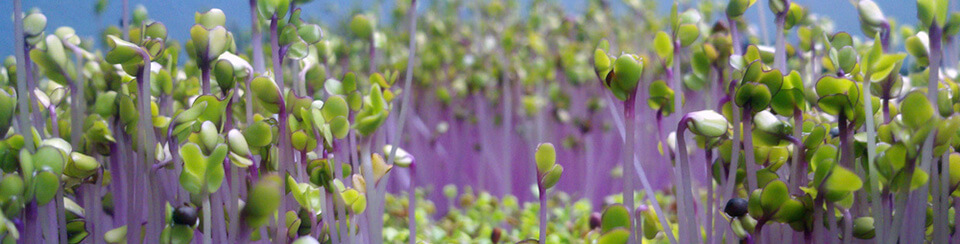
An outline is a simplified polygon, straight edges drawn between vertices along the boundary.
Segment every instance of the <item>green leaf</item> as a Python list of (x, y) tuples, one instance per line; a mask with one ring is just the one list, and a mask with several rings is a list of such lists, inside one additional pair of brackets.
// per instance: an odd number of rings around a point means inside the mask
[(65, 160), (62, 152), (58, 149), (54, 147), (50, 146), (43, 146), (36, 150), (38, 151), (32, 156), (33, 166), (39, 171), (48, 171), (52, 173), (57, 176), (61, 175), (65, 164)]
[(871, 68), (870, 80), (874, 82), (878, 82), (882, 81), (891, 75), (896, 67), (898, 67), (900, 63), (906, 55), (901, 53), (899, 54), (889, 54), (881, 55), (876, 61), (872, 63)]
[(321, 110), (324, 119), (331, 122), (334, 118), (339, 116), (346, 117), (349, 115), (349, 108), (347, 103), (343, 97), (339, 95), (335, 95), (330, 97), (325, 101)]
[(648, 89), (649, 95), (647, 102), (648, 106), (655, 111), (659, 111), (665, 115), (673, 114), (674, 108), (674, 92), (664, 80), (658, 80), (651, 83)]
[(38, 205), (43, 206), (50, 202), (55, 197), (60, 185), (59, 177), (55, 174), (51, 172), (47, 171), (40, 171), (36, 176), (34, 180), (35, 194), (36, 200)]
[(853, 236), (856, 238), (866, 240), (872, 239), (875, 235), (875, 231), (874, 220), (872, 217), (858, 217), (853, 222)]
[(203, 144), (205, 148), (209, 150), (215, 148), (220, 138), (219, 132), (216, 126), (212, 122), (208, 121), (204, 121), (201, 125), (199, 136), (200, 140)]
[(860, 19), (861, 23), (865, 23), (872, 26), (879, 26), (886, 23), (886, 19), (883, 13), (877, 4), (871, 0), (861, 0), (857, 5)]
[(538, 171), (542, 174), (547, 173), (547, 171), (551, 169), (556, 162), (556, 151), (554, 145), (551, 143), (541, 143), (537, 148), (535, 154), (535, 160), (537, 167)]
[(188, 191), (195, 194), (200, 194), (204, 185), (203, 181), (205, 177), (207, 167), (207, 159), (203, 154), (199, 146), (194, 143), (187, 143), (180, 147), (179, 153), (184, 163), (184, 167), (179, 179), (181, 186)]
[(226, 17), (222, 10), (217, 8), (213, 8), (203, 13), (197, 12), (195, 14), (195, 20), (196, 24), (201, 24), (204, 28), (211, 29), (217, 26), (224, 26), (226, 22)]
[(687, 115), (693, 120), (688, 125), (693, 133), (701, 136), (710, 137), (718, 137), (726, 134), (728, 130), (728, 123), (725, 117), (718, 113), (712, 110), (700, 110), (702, 111), (692, 112)]
[(225, 174), (223, 166), (223, 162), (227, 155), (228, 150), (226, 145), (221, 143), (213, 150), (208, 158), (206, 173), (205, 178), (206, 185), (206, 189), (208, 193), (215, 193), (220, 187), (223, 181)]
[(908, 54), (915, 57), (917, 61), (920, 66), (927, 66), (929, 63), (928, 54), (929, 38), (925, 32), (920, 32), (915, 35), (906, 38), (904, 46)]
[(858, 57), (856, 50), (851, 46), (846, 46), (839, 50), (838, 56), (839, 67), (846, 73), (851, 73), (856, 65), (857, 65)]
[(298, 26), (297, 30), (299, 35), (302, 40), (308, 44), (314, 44), (320, 41), (323, 36), (323, 32), (319, 25), (313, 24), (303, 24)]
[(20, 176), (15, 174), (10, 175), (6, 176), (0, 181), (0, 202), (5, 202), (12, 197), (19, 197), (25, 190), (24, 186), (24, 181)]
[(673, 42), (671, 39), (670, 35), (665, 32), (661, 31), (655, 35), (654, 41), (654, 45), (655, 51), (662, 60), (666, 60), (667, 65), (671, 64), (672, 59), (674, 50)]
[(544, 174), (541, 180), (541, 184), (544, 189), (549, 189), (553, 187), (559, 180), (562, 174), (563, 170), (563, 165), (555, 164)]
[(350, 123), (345, 116), (337, 116), (330, 120), (330, 129), (334, 137), (338, 139), (343, 139), (348, 135), (350, 127)]
[(776, 217), (779, 221), (785, 223), (789, 223), (802, 220), (806, 212), (802, 202), (794, 199), (790, 199), (782, 204), (777, 212)]
[(825, 112), (832, 115), (839, 115), (840, 112), (848, 113), (848, 118), (852, 118), (853, 106), (860, 103), (860, 89), (858, 83), (846, 78), (840, 78), (829, 76), (823, 76), (817, 83), (815, 88), (817, 93), (820, 97), (818, 103), (821, 109)]
[(286, 56), (287, 58), (295, 60), (299, 60), (305, 58), (309, 53), (309, 47), (307, 43), (298, 38), (294, 41), (288, 46)]
[(835, 166), (832, 172), (824, 184), (824, 188), (826, 191), (827, 200), (832, 201), (837, 201), (842, 199), (842, 197), (849, 193), (859, 190), (862, 186), (862, 181), (855, 173), (841, 166)]
[(617, 228), (603, 233), (598, 240), (596, 244), (623, 244), (627, 243), (629, 239), (630, 233), (626, 228)]
[(283, 191), (281, 182), (278, 176), (271, 174), (260, 179), (249, 191), (246, 203), (243, 208), (242, 213), (248, 225), (252, 228), (257, 228), (266, 224), (269, 222), (269, 217), (275, 213), (279, 207)]
[(275, 82), (270, 78), (260, 76), (255, 78), (251, 82), (251, 90), (262, 106), (268, 111), (274, 113), (278, 113), (281, 102), (281, 94)]
[(757, 0), (730, 0), (727, 6), (726, 11), (727, 16), (731, 18), (737, 18), (743, 15), (749, 7), (753, 5)]
[(118, 64), (136, 62), (141, 62), (141, 57), (139, 54), (140, 47), (132, 43), (126, 41), (116, 36), (108, 35), (107, 38), (107, 42), (109, 50), (104, 60), (111, 64)]
[(627, 54), (622, 55), (615, 61), (613, 71), (615, 74), (615, 84), (624, 91), (632, 93), (635, 90), (640, 79), (644, 68), (643, 60), (633, 55)]
[(783, 203), (789, 200), (789, 194), (788, 189), (785, 183), (779, 180), (775, 180), (767, 184), (763, 189), (761, 193), (760, 199), (760, 203), (762, 208), (764, 212), (769, 213), (777, 211)]
[(601, 233), (606, 233), (616, 228), (630, 228), (631, 217), (630, 212), (627, 208), (622, 205), (616, 204), (607, 207), (603, 212), (601, 218)]
[(245, 157), (250, 155), (250, 150), (248, 145), (247, 140), (243, 134), (239, 131), (235, 129), (231, 129), (227, 135), (227, 141), (230, 151), (237, 154), (237, 155)]
[(680, 45), (684, 47), (690, 46), (691, 44), (699, 38), (700, 34), (698, 27), (694, 24), (681, 24), (677, 32), (678, 38), (680, 41)]
[(23, 17), (23, 27), (24, 35), (28, 37), (32, 36), (36, 36), (41, 34), (45, 28), (47, 24), (47, 18), (42, 13), (38, 12), (34, 12), (27, 15)]
[(351, 32), (356, 36), (361, 39), (370, 40), (373, 32), (374, 25), (372, 21), (366, 15), (360, 14), (356, 14), (352, 19), (349, 25)]
[(903, 109), (901, 112), (901, 119), (906, 126), (915, 130), (929, 123), (934, 117), (934, 111), (932, 106), (926, 97), (925, 94), (920, 91), (912, 91), (901, 101), (901, 107), (911, 109)]
[(125, 243), (126, 241), (127, 226), (125, 225), (108, 231), (104, 234), (104, 240), (108, 243)]
[(67, 164), (66, 168), (64, 170), (64, 174), (72, 177), (82, 179), (90, 176), (96, 173), (96, 171), (100, 166), (100, 165), (95, 158), (76, 152), (72, 152), (70, 155), (71, 160)]

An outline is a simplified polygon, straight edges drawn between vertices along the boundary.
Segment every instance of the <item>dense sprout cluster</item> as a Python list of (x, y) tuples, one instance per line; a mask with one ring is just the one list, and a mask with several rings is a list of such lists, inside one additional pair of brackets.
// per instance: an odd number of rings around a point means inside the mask
[[(833, 30), (828, 20), (789, 0), (763, 1), (773, 15), (774, 43), (768, 43), (742, 16), (757, 0), (706, 1), (673, 4), (667, 16), (657, 15), (654, 0), (623, 0), (629, 14), (617, 14), (610, 0), (589, 0), (582, 14), (565, 13), (556, 2), (533, 0), (525, 12), (519, 0), (396, 2), (389, 13), (359, 12), (335, 23), (318, 23), (303, 18), (305, 0), (250, 0), (251, 32), (227, 29), (228, 17), (218, 8), (196, 13), (188, 40), (171, 40), (166, 26), (141, 6), (128, 13), (125, 0), (121, 26), (107, 26), (97, 40), (81, 36), (69, 27), (50, 27), (40, 9), (22, 11), (21, 0), (14, 0), (16, 52), (0, 68), (0, 243), (559, 243), (947, 243), (960, 241), (960, 117), (959, 48), (960, 13), (950, 13), (947, 0), (917, 0), (917, 26), (895, 25), (872, 0), (850, 1), (858, 10), (860, 33)], [(96, 13), (107, 11), (105, 1), (96, 2)]]

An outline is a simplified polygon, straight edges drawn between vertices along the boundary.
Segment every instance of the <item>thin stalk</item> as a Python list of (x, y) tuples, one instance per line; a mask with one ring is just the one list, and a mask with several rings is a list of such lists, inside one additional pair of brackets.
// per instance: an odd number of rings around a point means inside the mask
[[(369, 182), (367, 188), (368, 189), (366, 193), (368, 201), (369, 202), (377, 203), (377, 197), (374, 190), (377, 182), (376, 178), (373, 175), (371, 156), (372, 136), (366, 136), (361, 139), (360, 148), (360, 159), (363, 177)], [(380, 228), (374, 227), (368, 229), (369, 238), (376, 238), (373, 240), (382, 240), (382, 236), (380, 233), (382, 226)], [(383, 218), (373, 212), (376, 212), (369, 209), (364, 214), (368, 223), (373, 223), (375, 218)]]
[[(23, 16), (21, 0), (14, 0), (15, 44), (16, 65), (18, 72), (16, 72), (17, 78), (18, 118), (19, 133), (24, 137), (24, 141), (31, 142), (33, 135), (30, 131), (30, 122), (29, 115), (30, 111), (29, 92), (26, 86), (26, 76), (29, 71), (26, 67), (27, 63), (25, 54), (27, 49), (24, 38), (23, 21)], [(29, 152), (35, 152), (36, 150), (34, 143), (25, 143), (26, 147)], [(30, 232), (26, 232), (28, 237)]]
[[(149, 168), (155, 163), (156, 156), (154, 152), (156, 145), (155, 133), (152, 126), (151, 101), (151, 94), (150, 89), (151, 85), (150, 74), (151, 58), (142, 48), (139, 52), (145, 64), (140, 69), (137, 79), (139, 91), (138, 96), (140, 116), (140, 120), (138, 124), (141, 142), (140, 145), (141, 158), (145, 161), (139, 166), (141, 172), (137, 172), (143, 186), (157, 183), (155, 179), (156, 175), (149, 172)], [(159, 236), (163, 221), (162, 214), (158, 212), (163, 208), (163, 202), (158, 200), (148, 202), (149, 208), (148, 212), (149, 220), (154, 220), (147, 223), (146, 236), (151, 238)]]
[[(292, 156), (289, 133), (287, 129), (287, 123), (288, 115), (285, 106), (279, 106), (279, 133), (280, 135), (278, 144), (279, 152), (279, 171), (282, 173), (289, 173), (289, 168), (290, 156)], [(278, 18), (275, 13), (271, 18), (270, 29), (270, 33), (272, 64), (276, 83), (279, 89), (281, 100), (282, 104), (286, 104), (282, 100), (284, 93), (284, 84), (281, 59), (280, 54), (280, 47), (278, 41)], [(287, 196), (282, 196), (280, 203), (281, 207), (277, 226), (276, 238), (278, 238), (277, 242), (285, 244), (287, 240), (285, 218)], [(287, 183), (284, 180), (284, 185)]]
[[(211, 225), (211, 205), (209, 197), (207, 194), (203, 194), (202, 200), (202, 204), (203, 226), (202, 225), (203, 231), (203, 236), (202, 238), (203, 244), (212, 244)], [(280, 215), (284, 215), (282, 212)], [(282, 226), (284, 224), (278, 224)]]
[(409, 168), (410, 170), (410, 183), (408, 193), (408, 218), (409, 240), (409, 244), (416, 244), (416, 203), (416, 198), (415, 194), (416, 190), (416, 168), (415, 164), (411, 164)]
[(853, 228), (853, 218), (849, 210), (850, 209), (843, 209), (843, 213), (844, 217), (843, 222), (843, 227), (842, 244), (850, 244), (853, 238), (852, 234)]
[(253, 68), (256, 73), (263, 73), (265, 69), (263, 53), (262, 34), (260, 28), (259, 20), (257, 12), (257, 0), (249, 0), (250, 9), (251, 27), (251, 41), (253, 61)]
[[(938, 213), (947, 213), (949, 206), (949, 197), (948, 192), (950, 192), (949, 158), (949, 154), (945, 152), (942, 156), (939, 164), (940, 168), (939, 171), (940, 177), (939, 185), (938, 193), (939, 197), (938, 201), (939, 209)], [(934, 215), (940, 218), (939, 223), (935, 225), (935, 229), (934, 233), (935, 237), (935, 243), (947, 243), (949, 240), (949, 226), (947, 215), (941, 214), (936, 214)]]
[[(876, 132), (874, 120), (874, 116), (865, 116), (865, 124), (867, 139), (867, 149), (868, 183), (871, 204), (872, 214), (876, 224), (876, 229), (885, 230), (883, 219), (887, 218), (887, 214), (883, 211), (880, 211), (881, 207), (879, 180), (876, 176), (879, 174), (874, 164), (874, 160), (876, 153)], [(872, 96), (871, 92), (865, 92), (864, 101), (865, 111), (873, 111)], [(864, 91), (870, 91), (871, 82), (864, 82)], [(877, 235), (876, 237), (880, 243), (885, 243), (884, 235)], [(886, 102), (883, 104), (886, 106)]]
[(63, 41), (62, 43), (73, 51), (75, 56), (75, 68), (77, 72), (76, 76), (69, 83), (71, 95), (71, 137), (70, 139), (72, 147), (78, 151), (81, 147), (81, 140), (83, 129), (82, 129), (85, 106), (84, 86), (85, 86), (83, 71), (83, 51), (68, 41)]
[(271, 17), (270, 26), (271, 57), (272, 58), (273, 74), (274, 72), (275, 81), (281, 93), (281, 97), (283, 96), (284, 86), (283, 74), (282, 69), (282, 62), (280, 54), (280, 48), (278, 36), (278, 18), (276, 14)]
[(739, 167), (740, 136), (740, 125), (739, 106), (732, 105), (733, 131), (732, 141), (733, 139), (730, 167), (727, 173), (727, 178), (724, 180), (725, 188), (722, 194), (724, 200), (733, 198), (736, 185), (736, 173)]
[[(624, 105), (625, 136), (625, 145), (623, 149), (623, 163), (625, 172), (624, 175), (623, 202), (630, 213), (631, 211), (630, 218), (631, 226), (635, 226), (640, 222), (632, 213), (635, 209), (633, 186), (633, 176), (637, 172), (633, 165), (628, 163), (633, 161), (634, 157), (635, 119), (635, 107), (636, 91), (632, 91), (628, 95)], [(630, 228), (630, 236), (635, 236), (635, 228)], [(647, 195), (651, 195), (654, 193), (649, 191)], [(632, 239), (629, 243), (633, 243)]]
[(804, 156), (804, 148), (801, 140), (802, 136), (803, 111), (801, 111), (799, 107), (795, 107), (793, 117), (794, 121), (792, 139), (798, 140), (794, 144), (794, 151), (792, 156), (791, 154), (791, 160), (792, 168), (791, 170), (792, 174), (790, 178), (790, 186), (791, 194), (801, 194), (799, 187), (806, 184), (806, 167), (801, 168), (801, 161)]
[[(638, 176), (642, 187), (647, 194), (644, 195), (654, 208), (657, 213), (664, 213), (660, 206), (659, 201), (653, 193), (655, 192), (646, 175), (645, 171), (636, 154), (638, 152), (633, 152), (632, 163), (633, 167), (637, 170), (634, 173)], [(620, 137), (624, 143), (627, 143), (627, 133), (625, 133), (624, 124), (620, 122), (620, 118), (614, 106), (609, 106), (611, 115), (614, 119), (617, 130), (618, 129)], [(671, 244), (675, 244), (678, 243), (675, 236), (674, 236), (668, 221), (666, 215), (662, 214), (658, 214), (658, 219), (664, 229), (664, 232)], [(613, 100), (611, 93), (606, 93), (606, 97), (611, 105)], [(624, 162), (624, 164), (628, 164), (631, 162)], [(622, 156), (627, 157), (627, 154)]]
[(908, 197), (912, 194), (910, 182), (912, 182), (913, 177), (917, 162), (916, 158), (908, 158), (906, 162), (907, 164), (901, 173), (905, 174), (906, 178), (900, 186), (899, 185), (900, 194), (895, 194), (896, 198), (895, 207), (892, 223), (890, 227), (890, 231), (885, 233), (889, 236), (884, 238), (889, 241), (896, 240), (899, 238), (899, 233), (904, 221), (906, 208)]
[(757, 188), (757, 183), (756, 168), (752, 134), (752, 116), (750, 107), (745, 107), (743, 112), (744, 147), (744, 152), (746, 159), (745, 163), (748, 187), (747, 190), (748, 193)]
[[(397, 122), (396, 132), (391, 134), (391, 142), (395, 144), (390, 151), (387, 161), (387, 165), (393, 165), (396, 157), (396, 153), (400, 145), (399, 136), (403, 131), (405, 122), (409, 112), (408, 110), (410, 102), (411, 85), (413, 77), (413, 69), (416, 56), (416, 29), (417, 23), (416, 0), (412, 0), (408, 10), (409, 26), (409, 41), (408, 48), (409, 52), (404, 85), (401, 96), (400, 116)], [(411, 166), (410, 202), (408, 203), (411, 207), (408, 217), (411, 224), (409, 228), (410, 243), (414, 244), (416, 239), (415, 208), (413, 207), (415, 204), (415, 180), (414, 165)], [(373, 42), (371, 42), (371, 49), (373, 49)]]
[(541, 180), (543, 175), (540, 173), (538, 173), (537, 184), (539, 192), (538, 196), (540, 204), (539, 209), (539, 244), (545, 244), (547, 223), (547, 205), (546, 190), (542, 184)]
[[(685, 229), (681, 229), (681, 232), (690, 233), (699, 233), (699, 225), (695, 216), (692, 187), (691, 173), (687, 155), (686, 145), (684, 133), (687, 128), (687, 123), (693, 119), (688, 115), (684, 115), (679, 121), (676, 133), (677, 148), (679, 160), (680, 180), (680, 191), (677, 195), (683, 195), (684, 204), (681, 210), (683, 212), (679, 218), (683, 223)], [(689, 234), (695, 239), (687, 241), (702, 243), (699, 234)]]
[(776, 37), (774, 62), (774, 66), (784, 74), (787, 74), (787, 64), (785, 39), (784, 28), (786, 17), (790, 7), (789, 1), (784, 1), (786, 2), (784, 11), (775, 15), (775, 19), (776, 29), (774, 30), (777, 36)]
[(240, 168), (230, 162), (229, 166), (230, 174), (230, 186), (229, 184), (230, 197), (227, 199), (229, 220), (229, 243), (238, 243), (240, 240), (238, 236), (240, 226), (239, 221), (239, 213), (238, 215), (239, 204), (238, 199), (240, 199), (239, 192), (240, 185), (244, 184), (239, 177)]
[(707, 200), (704, 206), (706, 223), (705, 221), (706, 244), (712, 244), (714, 241), (714, 219), (716, 200), (716, 196), (713, 175), (711, 171), (711, 167), (713, 160), (712, 155), (713, 151), (712, 148), (707, 148), (705, 152), (705, 171), (707, 178), (706, 184), (708, 187)]
[[(938, 93), (939, 75), (942, 59), (942, 29), (934, 20), (929, 29), (930, 45), (929, 61), (930, 65), (929, 69), (928, 92), (927, 97), (933, 107), (934, 111), (938, 111)], [(923, 160), (926, 162), (927, 167), (935, 167), (936, 163), (933, 154), (933, 150), (936, 130), (932, 130), (928, 136), (924, 144)], [(947, 227), (945, 218), (943, 221), (936, 221), (934, 228), (934, 242), (939, 243), (946, 243), (947, 239), (947, 235), (946, 231)], [(946, 175), (947, 177), (940, 176), (940, 182), (930, 183), (939, 186), (944, 186), (948, 184), (949, 176), (948, 162), (940, 162), (940, 170), (945, 170), (942, 172), (937, 172), (936, 168), (926, 170), (934, 174)], [(945, 201), (947, 194), (946, 187), (939, 187), (938, 192), (933, 195), (934, 203), (934, 209), (946, 210)]]
[(253, 124), (253, 102), (254, 102), (251, 88), (250, 88), (252, 80), (256, 76), (251, 73), (248, 77), (246, 81), (246, 88), (245, 94), (246, 99), (244, 103), (246, 107), (246, 126)]
[(210, 79), (210, 66), (208, 61), (202, 60), (202, 64), (200, 65), (201, 73), (202, 73), (201, 80), (202, 94), (200, 95), (207, 95), (211, 94)]
[[(57, 227), (59, 239), (59, 243), (66, 243), (67, 239), (66, 224), (65, 215), (64, 208), (65, 210), (64, 201), (64, 194), (63, 183), (61, 182), (58, 186), (55, 198), (53, 204), (55, 204), (53, 213), (55, 218), (54, 220)], [(57, 114), (55, 106), (51, 105), (47, 107), (50, 115), (52, 130), (51, 134), (55, 135), (59, 135), (59, 130)]]
[(674, 44), (674, 50), (673, 67), (670, 73), (673, 80), (672, 83), (672, 88), (674, 91), (674, 114), (678, 116), (677, 121), (679, 122), (680, 118), (679, 117), (683, 115), (683, 107), (682, 99), (684, 94), (683, 89), (683, 85), (681, 79), (682, 75), (682, 71), (680, 67), (681, 58), (680, 54), (681, 50), (681, 46), (678, 38), (675, 38)]
[[(827, 201), (826, 203), (827, 209), (826, 213), (827, 217), (828, 227), (827, 231), (828, 239), (828, 243), (836, 243), (839, 233), (837, 233), (837, 223), (835, 211), (835, 207), (833, 202)], [(817, 222), (820, 223), (822, 222)]]
[(727, 16), (727, 21), (730, 28), (730, 32), (734, 53), (739, 55), (743, 53), (742, 50), (742, 46), (740, 38), (740, 35), (737, 27), (737, 23), (735, 19), (729, 16)]
[[(769, 43), (769, 38), (767, 24), (766, 14), (765, 9), (768, 9), (769, 6), (760, 6), (764, 4), (762, 0), (758, 5), (757, 9), (756, 7), (758, 13), (761, 32), (762, 41), (763, 43), (768, 45)], [(765, 3), (768, 5), (769, 5), (769, 3)]]

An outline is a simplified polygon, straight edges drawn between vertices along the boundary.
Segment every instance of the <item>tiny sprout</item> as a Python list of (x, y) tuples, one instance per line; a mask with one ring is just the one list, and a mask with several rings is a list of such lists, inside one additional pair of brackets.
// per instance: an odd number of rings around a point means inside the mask
[[(401, 148), (397, 148), (396, 155), (395, 154), (394, 164), (397, 166), (406, 168), (407, 167), (411, 167), (414, 163), (415, 159), (410, 153), (405, 150)], [(389, 155), (395, 146), (391, 145), (385, 145), (383, 148), (384, 155)]]
[(866, 240), (873, 239), (876, 233), (874, 223), (874, 219), (871, 217), (858, 217), (853, 222), (853, 236), (857, 238)]
[(554, 145), (551, 143), (541, 143), (537, 148), (535, 155), (535, 159), (537, 166), (538, 171), (542, 174), (548, 171), (556, 162), (556, 151)]
[(361, 14), (358, 14), (354, 16), (349, 25), (350, 29), (354, 35), (362, 39), (370, 39), (372, 35), (374, 26), (375, 25), (371, 19), (365, 15)]

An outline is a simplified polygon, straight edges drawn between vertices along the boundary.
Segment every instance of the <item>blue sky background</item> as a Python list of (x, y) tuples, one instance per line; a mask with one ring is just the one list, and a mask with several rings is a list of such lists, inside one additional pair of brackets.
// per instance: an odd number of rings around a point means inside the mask
[[(151, 18), (162, 22), (166, 25), (170, 36), (178, 40), (186, 40), (189, 28), (194, 24), (193, 12), (206, 10), (210, 8), (219, 8), (226, 12), (228, 29), (236, 32), (238, 27), (246, 31), (250, 24), (248, 0), (129, 0), (131, 11), (138, 3), (147, 7)], [(31, 8), (39, 8), (48, 18), (48, 31), (61, 26), (72, 26), (82, 37), (97, 37), (101, 29), (110, 24), (119, 24), (121, 12), (121, 0), (110, 0), (106, 13), (98, 18), (94, 12), (95, 0), (22, 0), (25, 11)], [(305, 19), (312, 18), (327, 22), (322, 25), (336, 25), (333, 21), (339, 21), (359, 9), (366, 11), (381, 9), (380, 13), (387, 13), (393, 7), (393, 0), (315, 0), (310, 3), (302, 6)], [(810, 12), (829, 17), (835, 21), (836, 30), (860, 34), (859, 23), (855, 7), (847, 0), (793, 0), (808, 8)], [(905, 0), (875, 0), (887, 16), (895, 18), (899, 23), (912, 24), (916, 22), (916, 10), (915, 1)], [(0, 12), (11, 17), (0, 18), (0, 58), (13, 54), (13, 0), (0, 1)], [(569, 13), (578, 14), (585, 8), (587, 0), (558, 0)], [(766, 6), (766, 0), (760, 0), (756, 3), (766, 15), (769, 29), (773, 28), (772, 15)], [(750, 23), (758, 24), (759, 17), (757, 5), (748, 11), (747, 17)], [(666, 14), (672, 1), (662, 0), (658, 11)], [(726, 4), (727, 0), (714, 0), (721, 4)]]

